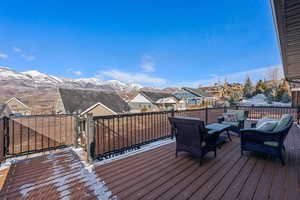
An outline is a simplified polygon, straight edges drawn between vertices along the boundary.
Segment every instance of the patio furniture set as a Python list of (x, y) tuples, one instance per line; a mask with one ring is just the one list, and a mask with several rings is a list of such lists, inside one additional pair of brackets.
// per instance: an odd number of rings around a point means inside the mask
[(217, 157), (217, 148), (221, 148), (224, 143), (232, 141), (231, 134), (240, 137), (241, 151), (242, 156), (244, 151), (260, 152), (280, 159), (281, 163), (284, 165), (283, 153), (285, 150), (284, 141), (289, 131), (293, 124), (293, 117), (287, 114), (283, 115), (279, 120), (265, 117), (251, 123), (251, 128), (245, 128), (245, 122), (248, 117), (248, 111), (238, 110), (227, 110), (223, 115), (217, 118), (218, 122), (205, 125), (204, 121), (198, 118), (185, 117), (179, 116), (169, 118), (171, 125), (173, 134), (176, 138), (176, 158), (179, 152), (184, 151), (199, 159), (199, 163), (201, 166), (203, 157), (209, 152), (214, 152), (214, 156)]

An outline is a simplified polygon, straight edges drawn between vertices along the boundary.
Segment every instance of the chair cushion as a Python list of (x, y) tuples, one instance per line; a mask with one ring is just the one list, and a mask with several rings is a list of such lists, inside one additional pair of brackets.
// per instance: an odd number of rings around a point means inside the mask
[(264, 145), (275, 147), (278, 147), (279, 146), (278, 142), (272, 141), (266, 141), (265, 140)]
[(275, 127), (276, 127), (278, 122), (276, 121), (266, 121), (262, 123), (257, 127), (258, 130), (265, 131), (273, 131)]
[(256, 127), (262, 126), (260, 125), (264, 123), (267, 121), (276, 121), (277, 123), (278, 120), (272, 118), (266, 117), (262, 117), (264, 118), (259, 119), (256, 124)]
[(236, 114), (237, 118), (237, 120), (243, 120), (245, 115), (245, 114), (244, 110), (233, 110), (229, 109), (228, 108), (227, 113), (232, 113)]
[(223, 113), (224, 121), (231, 122), (237, 122), (238, 120), (237, 119), (237, 115), (234, 113), (224, 113), (224, 115)]
[(288, 114), (284, 114), (278, 122), (276, 126), (273, 131), (275, 131), (273, 132), (279, 131), (283, 129), (287, 126), (290, 121), (292, 117), (289, 115)]
[(221, 123), (223, 124), (230, 125), (238, 127), (239, 126), (239, 122), (231, 122), (225, 121)]

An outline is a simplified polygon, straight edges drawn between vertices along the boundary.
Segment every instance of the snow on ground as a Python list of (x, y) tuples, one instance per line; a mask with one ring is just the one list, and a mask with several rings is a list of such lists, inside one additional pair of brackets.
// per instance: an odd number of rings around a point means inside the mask
[(286, 107), (290, 107), (291, 105), (291, 103), (287, 103), (277, 102), (274, 101), (270, 103), (268, 103), (267, 97), (265, 95), (261, 94), (257, 94), (257, 95), (252, 97), (252, 98), (247, 99), (243, 99), (243, 100), (239, 102), (239, 105), (244, 106), (273, 106)]
[[(47, 155), (41, 155), (46, 156), (47, 160), (41, 161), (44, 163), (50, 163), (52, 170), (52, 175), (45, 180), (41, 180), (40, 184), (34, 183), (29, 183), (22, 185), (19, 189), (23, 197), (26, 197), (30, 191), (38, 189), (42, 187), (51, 185), (55, 185), (59, 194), (62, 199), (68, 199), (70, 196), (70, 192), (69, 188), (71, 188), (74, 181), (84, 181), (84, 186), (90, 189), (98, 199), (116, 199), (116, 196), (111, 197), (112, 193), (107, 188), (104, 181), (95, 173), (95, 167), (134, 155), (169, 144), (175, 142), (175, 139), (168, 138), (147, 144), (142, 146), (139, 150), (129, 151), (127, 153), (100, 161), (96, 161), (90, 164), (84, 161), (84, 152), (82, 148), (75, 148), (71, 147), (63, 150), (70, 153), (66, 155), (59, 153), (51, 153)], [(6, 162), (1, 165), (0, 170), (8, 168), (14, 163), (22, 161), (29, 162), (34, 157), (38, 157), (33, 155), (31, 158), (25, 158), (23, 157), (11, 159), (7, 159)], [(59, 160), (60, 157), (64, 157), (63, 163), (70, 163), (69, 165), (70, 169), (80, 169), (69, 174), (64, 167), (62, 167)]]
[[(29, 182), (23, 185), (19, 189), (20, 194), (21, 192), (22, 197), (27, 197), (30, 192), (48, 186), (54, 185), (59, 195), (60, 199), (70, 199), (72, 189), (78, 183), (83, 183), (83, 187), (87, 188), (100, 200), (110, 199), (114, 199), (116, 197), (111, 197), (112, 193), (108, 189), (105, 184), (97, 174), (91, 168), (87, 168), (85, 163), (78, 159), (77, 155), (72, 149), (66, 149), (67, 154), (55, 153), (49, 154), (46, 156), (46, 160), (42, 161), (42, 163), (47, 163), (52, 168), (51, 172), (52, 174), (48, 176), (48, 178), (41, 180), (37, 182), (36, 181), (31, 183)], [(77, 154), (81, 150), (76, 150)]]
[(169, 139), (165, 139), (154, 142), (144, 145), (139, 149), (138, 150), (130, 151), (124, 154), (123, 154), (110, 158), (99, 161), (95, 161), (93, 164), (94, 168), (95, 167), (112, 162), (113, 161), (129, 157), (129, 156), (136, 155), (136, 154), (144, 152), (155, 148), (161, 147), (161, 146), (175, 142), (175, 139), (167, 138)]

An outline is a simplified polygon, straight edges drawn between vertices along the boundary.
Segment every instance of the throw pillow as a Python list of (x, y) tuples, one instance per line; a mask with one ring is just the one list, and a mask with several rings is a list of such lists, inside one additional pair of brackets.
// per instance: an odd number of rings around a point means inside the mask
[(265, 131), (273, 131), (277, 124), (277, 121), (265, 121), (264, 123), (260, 124), (261, 125), (257, 127), (258, 130)]
[(272, 131), (278, 131), (286, 127), (290, 121), (292, 117), (293, 116), (287, 115), (289, 114), (284, 114), (278, 122), (274, 130)]
[(224, 120), (224, 121), (231, 122), (237, 122), (237, 115), (233, 113), (225, 113), (223, 114)]
[(278, 121), (278, 120), (267, 117), (262, 117), (264, 118), (259, 119), (256, 124), (256, 127), (258, 127), (262, 124), (267, 121)]
[(232, 113), (236, 114), (237, 118), (237, 120), (242, 120), (243, 119), (245, 114), (244, 110), (233, 110), (229, 109), (228, 108), (227, 113)]

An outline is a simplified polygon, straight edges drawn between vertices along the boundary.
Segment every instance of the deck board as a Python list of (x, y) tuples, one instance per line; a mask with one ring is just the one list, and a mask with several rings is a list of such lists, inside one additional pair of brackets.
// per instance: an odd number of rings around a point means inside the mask
[(217, 158), (214, 158), (213, 153), (209, 153), (200, 167), (197, 160), (192, 158), (187, 153), (181, 153), (175, 159), (175, 143), (168, 144), (161, 147), (96, 167), (95, 171), (99, 177), (103, 180), (110, 191), (120, 199), (186, 199), (295, 199), (299, 199), (300, 172), (299, 168), (300, 160), (300, 130), (294, 125), (286, 140), (286, 151), (285, 155), (286, 165), (282, 166), (279, 160), (261, 154), (245, 152), (243, 157), (240, 154), (240, 142), (238, 137), (233, 137), (233, 141), (225, 144), (218, 151)]

